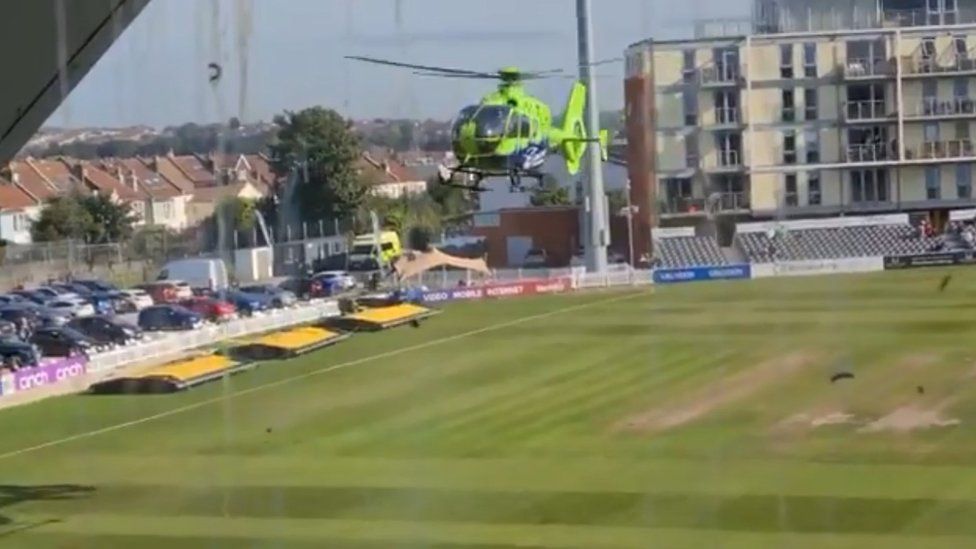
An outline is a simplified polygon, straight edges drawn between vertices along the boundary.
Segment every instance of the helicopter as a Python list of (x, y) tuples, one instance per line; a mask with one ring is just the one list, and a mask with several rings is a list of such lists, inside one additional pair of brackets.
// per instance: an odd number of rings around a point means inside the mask
[[(548, 104), (525, 91), (522, 83), (526, 81), (560, 77), (561, 70), (525, 72), (511, 66), (494, 72), (486, 72), (412, 64), (361, 56), (345, 56), (349, 60), (410, 69), (419, 75), (466, 79), (499, 80), (498, 90), (484, 96), (479, 103), (464, 107), (455, 118), (451, 130), (452, 150), (458, 163), (451, 167), (440, 165), (437, 176), (441, 184), (477, 191), (486, 191), (481, 182), (490, 177), (509, 177), (511, 192), (524, 192), (523, 178), (530, 178), (540, 185), (545, 174), (541, 170), (549, 154), (553, 152), (562, 156), (571, 175), (579, 173), (587, 143), (600, 142), (603, 159), (607, 158), (608, 131), (602, 129), (597, 138), (588, 138), (584, 122), (584, 111), (586, 103), (586, 86), (578, 80), (573, 83), (561, 122), (555, 122)], [(459, 174), (475, 181), (473, 186), (454, 184), (454, 178)]]

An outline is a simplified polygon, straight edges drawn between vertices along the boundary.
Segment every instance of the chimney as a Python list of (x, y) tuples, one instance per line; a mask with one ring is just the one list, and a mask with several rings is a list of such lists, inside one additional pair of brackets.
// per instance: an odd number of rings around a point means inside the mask
[(118, 181), (123, 185), (125, 184), (126, 180), (121, 166), (117, 166), (117, 172), (116, 176)]
[(10, 179), (12, 183), (20, 185), (20, 176), (18, 172), (12, 170)]
[(131, 188), (135, 191), (138, 191), (138, 178), (134, 172), (130, 174), (130, 184)]

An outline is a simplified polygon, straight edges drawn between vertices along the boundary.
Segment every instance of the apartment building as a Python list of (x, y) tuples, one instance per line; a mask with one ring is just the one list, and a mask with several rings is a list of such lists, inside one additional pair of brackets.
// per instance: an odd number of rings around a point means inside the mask
[(757, 0), (748, 33), (725, 36), (704, 36), (678, 41), (644, 41), (627, 50), (628, 161), (633, 185), (646, 191), (640, 198), (656, 205), (654, 225), (671, 219), (715, 215), (735, 219), (922, 210), (938, 217), (953, 208), (976, 206), (973, 189), (976, 154), (976, 0)]

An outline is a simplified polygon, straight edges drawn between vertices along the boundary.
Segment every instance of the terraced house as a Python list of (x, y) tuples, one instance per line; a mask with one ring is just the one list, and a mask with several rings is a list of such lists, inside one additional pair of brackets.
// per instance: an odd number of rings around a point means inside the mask
[(710, 215), (726, 219), (814, 216), (892, 212), (925, 212), (935, 220), (946, 219), (948, 210), (976, 205), (973, 189), (976, 133), (976, 0), (756, 0), (749, 21), (700, 24), (694, 40), (647, 41), (631, 45), (627, 53), (629, 163), (635, 186), (649, 188), (646, 199), (656, 205), (657, 224)]

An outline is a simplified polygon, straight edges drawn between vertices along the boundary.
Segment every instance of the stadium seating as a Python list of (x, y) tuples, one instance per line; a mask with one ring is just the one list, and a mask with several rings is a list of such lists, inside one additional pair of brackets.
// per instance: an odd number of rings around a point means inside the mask
[(699, 236), (674, 236), (656, 239), (655, 244), (655, 255), (660, 266), (664, 268), (681, 268), (695, 266), (715, 266), (724, 265), (728, 263), (715, 238)]
[(755, 263), (763, 263), (775, 260), (786, 261), (840, 258), (901, 255), (925, 253), (934, 249), (943, 241), (942, 237), (919, 238), (916, 229), (909, 224), (897, 225), (872, 225), (828, 228), (794, 229), (786, 231), (782, 237), (777, 237), (775, 246), (771, 247), (772, 239), (764, 232), (750, 232), (740, 233), (735, 236), (734, 242), (749, 261)]

